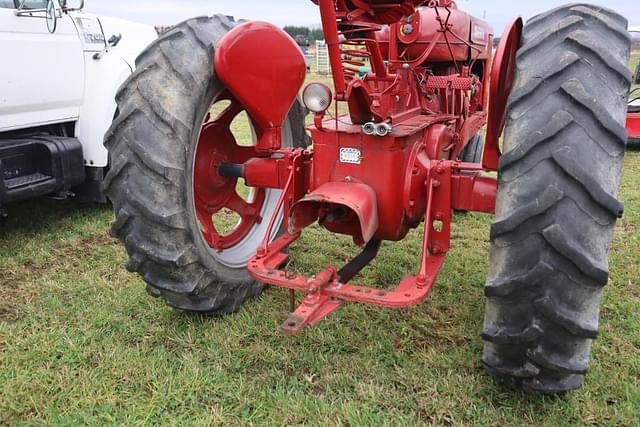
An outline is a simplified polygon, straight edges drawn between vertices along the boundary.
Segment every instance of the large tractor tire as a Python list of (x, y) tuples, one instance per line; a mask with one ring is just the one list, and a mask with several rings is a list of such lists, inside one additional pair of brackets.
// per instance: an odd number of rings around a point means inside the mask
[[(219, 315), (234, 312), (248, 299), (259, 294), (262, 287), (248, 275), (245, 266), (263, 240), (270, 219), (275, 210), (280, 191), (253, 189), (252, 197), (238, 195), (237, 179), (219, 177), (213, 166), (224, 161), (232, 162), (239, 150), (231, 123), (244, 110), (216, 77), (213, 62), (215, 45), (234, 26), (234, 22), (223, 16), (194, 18), (177, 25), (149, 46), (137, 59), (135, 71), (117, 95), (118, 115), (106, 136), (105, 144), (110, 154), (111, 166), (104, 183), (104, 190), (114, 207), (116, 218), (111, 232), (125, 244), (129, 257), (126, 268), (144, 278), (150, 295), (163, 298), (170, 306), (180, 310)], [(304, 127), (305, 109), (296, 101), (283, 126), (283, 147), (303, 146), (308, 139)], [(227, 234), (220, 231), (213, 218), (223, 212), (241, 219)], [(226, 102), (217, 113), (211, 109), (217, 102)]]
[(600, 299), (608, 278), (608, 254), (616, 221), (623, 213), (623, 204), (615, 198), (619, 187), (626, 141), (625, 121), (626, 101), (631, 77), (628, 68), (630, 45), (626, 19), (610, 10), (586, 4), (574, 4), (558, 8), (533, 18), (526, 25), (517, 59), (517, 71), (509, 104), (504, 139), (504, 154), (500, 160), (496, 216), (491, 231), (491, 266), (485, 290), (487, 300), (483, 336), (485, 341), (483, 361), (490, 375), (502, 383), (539, 393), (559, 393), (580, 387), (588, 368), (592, 342), (598, 333)]

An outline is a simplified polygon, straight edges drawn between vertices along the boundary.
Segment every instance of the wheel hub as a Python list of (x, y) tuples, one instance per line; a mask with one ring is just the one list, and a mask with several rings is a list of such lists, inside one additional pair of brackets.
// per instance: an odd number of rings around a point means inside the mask
[[(232, 99), (227, 99), (231, 102), (217, 117), (204, 123), (198, 141), (194, 162), (194, 179), (193, 189), (196, 215), (205, 242), (214, 250), (221, 252), (238, 244), (247, 237), (251, 229), (262, 221), (260, 214), (265, 198), (265, 189), (249, 189), (239, 184), (237, 178), (221, 176), (218, 172), (219, 165), (223, 163), (242, 163), (256, 154), (252, 147), (239, 145), (231, 129), (232, 122), (243, 110), (239, 103)], [(232, 227), (220, 227), (220, 222), (228, 223), (234, 220), (238, 221)]]

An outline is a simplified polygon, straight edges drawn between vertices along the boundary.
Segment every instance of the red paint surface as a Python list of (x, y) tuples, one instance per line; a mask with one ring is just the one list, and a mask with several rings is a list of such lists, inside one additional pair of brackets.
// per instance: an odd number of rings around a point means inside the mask
[(629, 138), (636, 139), (640, 139), (640, 113), (629, 113), (627, 117), (626, 126), (629, 136)]
[(522, 18), (515, 18), (507, 27), (495, 53), (491, 74), (490, 101), (489, 116), (485, 141), (485, 147), (483, 159), (483, 166), (489, 170), (497, 170), (500, 155), (499, 140), (505, 125), (508, 98), (512, 88), (516, 63), (516, 54), (520, 44), (523, 26)]
[(257, 124), (263, 129), (280, 127), (293, 103), (306, 76), (306, 66), (304, 58), (295, 41), (279, 28), (269, 23), (256, 21), (244, 23), (236, 27), (223, 37), (215, 51), (215, 72), (234, 96), (245, 108)]

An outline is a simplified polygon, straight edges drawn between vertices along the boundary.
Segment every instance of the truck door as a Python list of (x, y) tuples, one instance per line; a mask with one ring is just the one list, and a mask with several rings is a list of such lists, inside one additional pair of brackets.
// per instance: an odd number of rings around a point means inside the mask
[(0, 0), (0, 48), (3, 58), (0, 68), (0, 132), (4, 131), (77, 120), (84, 90), (84, 65), (82, 45), (72, 20), (66, 13), (60, 13), (54, 33), (49, 32), (43, 10), (47, 7), (47, 0), (26, 0), (18, 12), (18, 7), (23, 0)]

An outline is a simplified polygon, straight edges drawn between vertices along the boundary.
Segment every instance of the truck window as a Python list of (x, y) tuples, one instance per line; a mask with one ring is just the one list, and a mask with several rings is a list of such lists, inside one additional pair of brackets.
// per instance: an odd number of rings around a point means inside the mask
[[(26, 0), (23, 5), (23, 9), (45, 9), (47, 6), (47, 0)], [(20, 5), (22, 0), (0, 0), (0, 8), (17, 9)]]
[[(23, 9), (45, 9), (47, 6), (47, 1), (45, 0), (26, 0), (23, 5)], [(20, 2), (17, 3), (20, 4)]]

